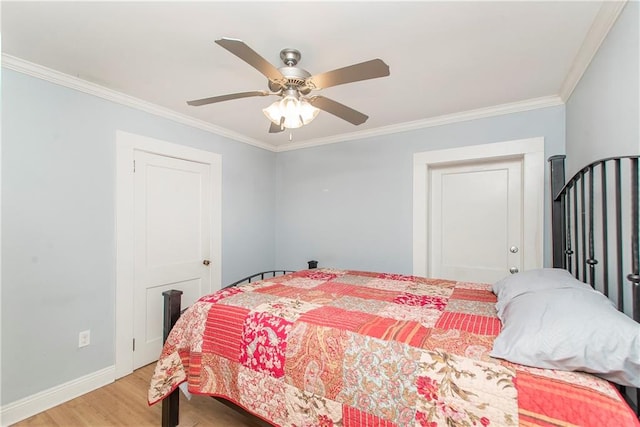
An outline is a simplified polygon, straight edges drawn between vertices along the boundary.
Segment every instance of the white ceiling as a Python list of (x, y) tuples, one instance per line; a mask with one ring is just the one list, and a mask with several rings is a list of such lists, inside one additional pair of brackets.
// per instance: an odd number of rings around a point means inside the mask
[(268, 134), (269, 123), (261, 110), (276, 99), (272, 97), (245, 98), (196, 108), (185, 104), (189, 100), (243, 91), (268, 90), (265, 76), (213, 42), (222, 36), (240, 39), (277, 67), (281, 66), (279, 51), (286, 47), (297, 48), (303, 54), (299, 66), (315, 74), (380, 57), (390, 66), (391, 76), (323, 89), (320, 94), (371, 116), (367, 122), (357, 127), (323, 111), (311, 124), (293, 131), (293, 144), (320, 143), (397, 130), (472, 111), (498, 111), (505, 103), (518, 109), (562, 100), (572, 89), (609, 26), (601, 22), (606, 1), (391, 2), (12, 2), (2, 1), (2, 48), (4, 64), (27, 61), (121, 93), (159, 107), (158, 111), (245, 142), (277, 149), (289, 144), (289, 132)]

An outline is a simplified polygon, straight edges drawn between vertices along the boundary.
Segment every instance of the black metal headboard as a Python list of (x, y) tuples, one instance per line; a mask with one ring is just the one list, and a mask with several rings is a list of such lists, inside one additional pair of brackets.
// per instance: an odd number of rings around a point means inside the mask
[(579, 171), (568, 181), (564, 182), (564, 156), (554, 156), (549, 159), (551, 166), (552, 198), (553, 267), (568, 269), (574, 276), (598, 289), (617, 302), (619, 310), (625, 311), (640, 323), (640, 276), (639, 233), (639, 156), (629, 156), (603, 159), (592, 163)]
[[(640, 322), (640, 311), (639, 196), (639, 156), (625, 156), (605, 159), (594, 162), (577, 172), (572, 178), (565, 182), (564, 155), (549, 158), (551, 168), (553, 267), (568, 269), (574, 276), (602, 292), (617, 304), (617, 308), (631, 316), (635, 321)], [(636, 412), (640, 406), (640, 390), (636, 390)], [(621, 390), (627, 398), (630, 390)]]

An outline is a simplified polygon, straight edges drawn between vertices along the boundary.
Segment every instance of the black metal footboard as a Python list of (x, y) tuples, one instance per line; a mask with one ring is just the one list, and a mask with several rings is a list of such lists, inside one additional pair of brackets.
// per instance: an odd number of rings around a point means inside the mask
[[(171, 330), (182, 313), (181, 306), (181, 297), (183, 292), (179, 290), (170, 290), (162, 293), (164, 300), (163, 343), (165, 342)], [(176, 427), (179, 423), (179, 389), (176, 389), (162, 401), (162, 427)], [(239, 285), (245, 283), (250, 283), (254, 280), (262, 280), (293, 272), (289, 270), (271, 270), (253, 274), (224, 287), (227, 288)], [(311, 269), (317, 268), (317, 260), (308, 261), (308, 268)]]
[(253, 274), (230, 284), (222, 288), (224, 289), (236, 286), (240, 284), (246, 283), (250, 283), (254, 280), (263, 280), (266, 278), (275, 277), (279, 275), (283, 275), (294, 271), (288, 270), (270, 270), (262, 272)]
[[(564, 155), (549, 158), (551, 169), (553, 261), (553, 267), (567, 269), (577, 278), (602, 292), (616, 304), (619, 311), (624, 312), (640, 324), (640, 263), (639, 240), (640, 231), (639, 190), (639, 156), (627, 156), (603, 159), (592, 163), (579, 171), (565, 183)], [(638, 415), (640, 408), (640, 389), (620, 387), (622, 394)]]

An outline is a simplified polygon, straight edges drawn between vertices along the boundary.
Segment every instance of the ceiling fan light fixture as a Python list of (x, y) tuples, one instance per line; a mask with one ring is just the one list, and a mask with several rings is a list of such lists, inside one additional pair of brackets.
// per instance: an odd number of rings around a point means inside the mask
[(286, 95), (280, 100), (273, 103), (268, 107), (263, 109), (263, 113), (271, 122), (284, 128), (294, 129), (310, 123), (318, 114), (320, 110), (312, 105), (304, 99), (299, 99), (293, 95)]
[(312, 105), (303, 98), (299, 103), (300, 115), (305, 125), (309, 123), (315, 119), (318, 114), (320, 110)]
[(276, 101), (267, 107), (262, 110), (265, 115), (269, 120), (275, 124), (280, 125), (280, 119), (281, 115), (280, 106), (280, 101)]

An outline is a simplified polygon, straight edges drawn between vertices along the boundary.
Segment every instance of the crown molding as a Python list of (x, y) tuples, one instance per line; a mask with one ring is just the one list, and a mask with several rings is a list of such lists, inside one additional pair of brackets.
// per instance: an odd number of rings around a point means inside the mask
[(501, 115), (560, 105), (564, 103), (560, 96), (549, 96), (445, 115), (387, 126), (328, 137), (309, 140), (298, 143), (279, 145), (272, 145), (206, 122), (187, 116), (157, 105), (113, 90), (49, 68), (3, 53), (1, 58), (3, 67), (63, 86), (134, 108), (196, 128), (273, 152), (280, 152), (385, 135)]
[(456, 113), (393, 125), (381, 127), (369, 130), (355, 132), (324, 138), (320, 138), (302, 142), (278, 146), (276, 151), (280, 152), (312, 147), (347, 141), (374, 137), (455, 123), (514, 113), (536, 109), (556, 106), (565, 104), (559, 96), (554, 95), (483, 108)]
[(193, 118), (166, 108), (87, 81), (7, 54), (2, 53), (2, 67), (25, 74), (60, 85), (143, 111), (183, 124), (264, 149), (275, 152), (274, 146), (198, 119)]
[(560, 98), (565, 102), (569, 99), (575, 88), (592, 61), (601, 45), (610, 31), (627, 2), (626, 0), (620, 1), (603, 1), (599, 11), (594, 20), (582, 44), (562, 85), (560, 91)]

